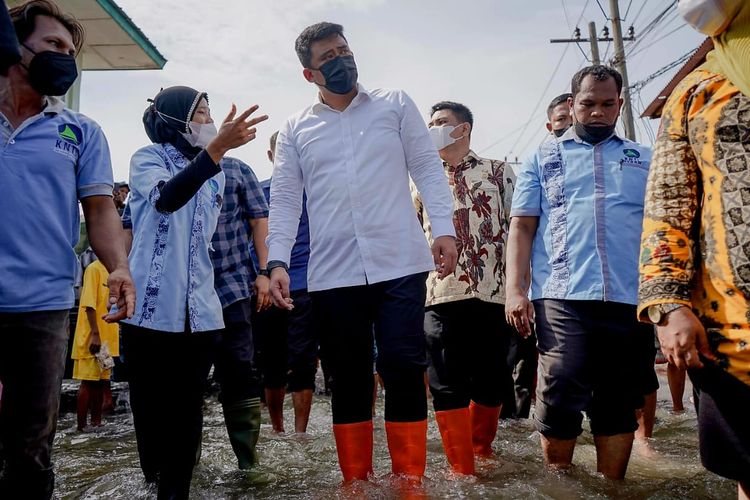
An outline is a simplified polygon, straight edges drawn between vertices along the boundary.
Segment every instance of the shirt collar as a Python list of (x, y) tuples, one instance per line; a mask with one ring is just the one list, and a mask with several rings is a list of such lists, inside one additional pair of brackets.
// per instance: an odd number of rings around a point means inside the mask
[[(372, 97), (370, 93), (364, 86), (357, 82), (357, 88), (358, 92), (357, 94), (347, 108), (351, 107), (355, 107), (360, 104), (364, 100), (370, 100)], [(332, 108), (323, 102), (321, 93), (319, 91), (314, 99), (313, 106), (313, 110), (320, 108), (332, 110)]]
[(42, 113), (47, 114), (58, 114), (64, 110), (65, 104), (63, 100), (57, 97), (51, 96), (45, 96), (45, 106), (42, 111)]
[[(477, 155), (474, 151), (470, 149), (468, 153), (464, 157), (461, 161), (456, 167), (461, 167), (466, 165), (470, 165), (473, 163), (478, 163), (482, 161), (482, 158)], [(444, 168), (449, 166), (444, 160), (443, 162)]]
[[(572, 140), (580, 144), (589, 144), (582, 140), (578, 135), (575, 130), (575, 126), (571, 125), (567, 130), (560, 138), (554, 138), (561, 142)], [(612, 135), (600, 143), (599, 144), (605, 143), (613, 139), (615, 139), (622, 142), (622, 138), (620, 138), (616, 131)]]

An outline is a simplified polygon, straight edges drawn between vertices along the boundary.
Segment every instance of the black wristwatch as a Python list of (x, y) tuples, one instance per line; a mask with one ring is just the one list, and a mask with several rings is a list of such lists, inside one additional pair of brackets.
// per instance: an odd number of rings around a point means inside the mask
[(263, 268), (258, 270), (258, 275), (268, 277), (270, 277), (270, 273), (268, 269), (267, 268)]
[(272, 260), (267, 263), (266, 269), (269, 275), (269, 276), (273, 269), (278, 268), (276, 267), (281, 267), (286, 271), (288, 272), (288, 265), (282, 261), (278, 260)]

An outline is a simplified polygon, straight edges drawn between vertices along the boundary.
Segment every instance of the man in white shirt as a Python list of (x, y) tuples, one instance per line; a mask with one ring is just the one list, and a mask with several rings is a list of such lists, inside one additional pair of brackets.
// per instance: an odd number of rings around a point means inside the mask
[[(271, 191), (268, 246), (272, 293), (277, 306), (292, 309), (287, 268), (302, 209), (303, 189), (307, 194), (311, 247), (307, 282), (321, 334), (322, 349), (330, 365), (333, 379), (332, 404), (334, 430), (340, 466), (345, 480), (364, 479), (372, 472), (372, 393), (373, 331), (378, 350), (377, 369), (386, 387), (385, 420), (393, 473), (421, 477), (425, 468), (427, 402), (424, 381), (426, 358), (423, 328), (427, 272), (436, 268), (441, 278), (454, 272), (457, 256), (452, 218), (452, 198), (440, 159), (414, 102), (402, 90), (367, 90), (357, 83), (357, 67), (340, 25), (323, 22), (304, 29), (294, 45), (303, 68), (303, 77), (318, 87), (316, 102), (289, 118), (279, 132)], [(409, 184), (410, 175), (422, 196), (433, 227), (432, 256), (412, 206)]]

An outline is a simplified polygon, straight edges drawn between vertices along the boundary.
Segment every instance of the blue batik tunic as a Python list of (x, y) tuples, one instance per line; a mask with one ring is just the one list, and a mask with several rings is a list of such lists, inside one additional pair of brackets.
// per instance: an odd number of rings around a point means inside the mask
[(222, 171), (207, 181), (185, 206), (172, 213), (158, 211), (155, 206), (160, 194), (159, 183), (167, 181), (189, 165), (189, 160), (170, 144), (152, 144), (137, 151), (132, 158), (130, 168), (130, 207), (133, 230), (133, 243), (129, 258), (130, 269), (136, 286), (137, 300), (134, 317), (125, 323), (145, 328), (169, 332), (183, 332), (188, 329), (193, 332), (217, 330), (223, 328), (222, 307), (214, 287), (213, 268), (210, 255), (210, 243), (217, 225), (225, 184), (225, 177)]

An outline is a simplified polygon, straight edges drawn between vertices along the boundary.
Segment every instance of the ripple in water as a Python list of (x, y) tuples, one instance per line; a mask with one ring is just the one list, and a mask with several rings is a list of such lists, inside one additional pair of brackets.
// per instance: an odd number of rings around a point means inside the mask
[[(331, 426), (329, 398), (315, 396), (307, 436), (273, 434), (265, 412), (258, 449), (262, 462), (253, 471), (239, 471), (225, 431), (221, 409), (214, 396), (206, 400), (202, 459), (194, 474), (191, 495), (194, 499), (297, 498), (301, 499), (398, 498), (506, 498), (579, 499), (618, 498), (631, 499), (736, 498), (736, 485), (704, 470), (699, 461), (695, 413), (686, 401), (687, 413), (671, 415), (666, 379), (661, 373), (656, 427), (649, 454), (641, 448), (634, 450), (626, 481), (610, 482), (597, 473), (593, 440), (587, 432), (580, 436), (574, 459), (575, 468), (567, 474), (552, 474), (543, 467), (538, 437), (530, 420), (502, 421), (494, 445), (496, 458), (477, 462), (478, 477), (456, 477), (448, 468), (432, 411), (429, 417), (427, 453), (427, 477), (419, 489), (411, 490), (391, 474), (383, 420), (382, 396), (378, 401), (375, 421), (374, 480), (342, 486)], [(75, 414), (61, 415), (55, 445), (56, 497), (98, 499), (121, 498), (143, 499), (155, 497), (155, 488), (144, 484), (139, 466), (131, 415), (123, 414), (105, 417), (106, 425), (100, 432), (87, 434), (76, 433)], [(285, 412), (287, 430), (292, 427), (293, 411), (288, 397)]]

